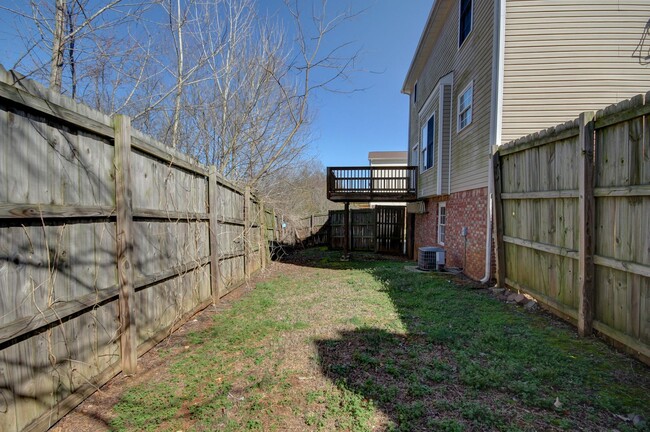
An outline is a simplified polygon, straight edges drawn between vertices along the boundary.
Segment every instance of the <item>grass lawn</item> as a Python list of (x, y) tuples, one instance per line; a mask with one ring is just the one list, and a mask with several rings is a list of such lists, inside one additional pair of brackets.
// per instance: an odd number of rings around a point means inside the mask
[[(412, 272), (405, 268), (413, 263), (356, 255), (355, 262), (339, 262), (339, 253), (313, 248), (298, 254), (288, 263), (275, 264), (274, 276), (258, 284), (253, 291), (214, 318), (214, 326), (187, 337), (189, 348), (173, 353), (158, 352), (168, 365), (165, 372), (126, 391), (111, 412), (110, 427), (115, 430), (212, 431), (262, 430), (266, 431), (341, 430), (365, 431), (562, 430), (650, 430), (650, 368), (616, 352), (595, 338), (579, 339), (574, 329), (542, 312), (530, 313), (517, 306), (502, 303), (476, 287), (453, 280), (449, 275)], [(633, 425), (630, 413), (646, 419)]]

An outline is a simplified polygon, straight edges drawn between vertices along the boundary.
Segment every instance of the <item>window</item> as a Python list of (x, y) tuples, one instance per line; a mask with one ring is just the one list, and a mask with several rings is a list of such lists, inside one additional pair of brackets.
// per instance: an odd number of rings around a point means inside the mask
[(459, 21), (459, 47), (461, 46), (470, 33), (472, 29), (472, 6), (473, 0), (460, 0)]
[(417, 81), (414, 85), (413, 96), (413, 103), (416, 104), (417, 102)]
[(473, 83), (470, 83), (465, 89), (458, 97), (458, 109), (457, 128), (459, 132), (472, 122), (473, 89)]
[(418, 159), (419, 148), (417, 144), (416, 145), (412, 147), (412, 150), (410, 164), (412, 166), (419, 166), (419, 157)]
[(433, 163), (433, 147), (435, 132), (435, 115), (432, 115), (422, 128), (421, 133), (421, 152), (420, 167), (421, 171), (425, 171), (427, 169), (432, 167)]
[(445, 241), (446, 216), (446, 202), (440, 202), (438, 205), (438, 243), (444, 245)]

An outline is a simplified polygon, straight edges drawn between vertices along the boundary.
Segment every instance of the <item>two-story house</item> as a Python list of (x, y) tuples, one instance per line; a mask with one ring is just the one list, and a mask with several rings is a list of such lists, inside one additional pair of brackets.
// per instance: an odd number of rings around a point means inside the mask
[(417, 196), (425, 205), (424, 213), (411, 215), (416, 253), (419, 246), (445, 246), (447, 267), (460, 267), (469, 277), (486, 282), (491, 278), (492, 226), (491, 204), (492, 186), (491, 156), (497, 146), (520, 137), (575, 118), (585, 110), (597, 110), (650, 89), (650, 2), (623, 0), (575, 1), (549, 0), (435, 0), (401, 91), (409, 96), (409, 165), (419, 166)]

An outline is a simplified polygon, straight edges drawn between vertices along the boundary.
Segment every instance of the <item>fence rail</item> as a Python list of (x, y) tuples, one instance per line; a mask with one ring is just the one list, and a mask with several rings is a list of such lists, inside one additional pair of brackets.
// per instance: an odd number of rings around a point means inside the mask
[(495, 182), (495, 207), (498, 283), (528, 292), (561, 316), (575, 323), (580, 333), (586, 336), (594, 329), (617, 344), (622, 345), (646, 362), (650, 362), (650, 131), (650, 92), (597, 112), (585, 112), (576, 120), (518, 140), (502, 147), (494, 156)]
[(277, 239), (276, 215), (246, 188), (240, 188), (218, 175), (215, 168), (202, 165), (132, 129), (126, 116), (108, 117), (0, 69), (0, 335), (0, 431), (43, 431), (118, 372), (135, 373), (139, 357), (198, 311), (229, 293), (267, 263), (268, 243)]

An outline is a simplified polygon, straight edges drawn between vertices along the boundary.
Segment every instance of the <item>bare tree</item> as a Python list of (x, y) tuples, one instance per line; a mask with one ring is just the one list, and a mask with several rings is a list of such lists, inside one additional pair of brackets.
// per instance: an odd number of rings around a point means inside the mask
[(228, 20), (214, 20), (209, 35), (224, 35), (221, 40), (210, 39), (210, 43), (221, 43), (224, 49), (208, 63), (209, 78), (191, 93), (192, 118), (196, 120), (197, 137), (189, 151), (217, 166), (223, 175), (247, 182), (256, 175), (262, 160), (271, 153), (275, 144), (284, 134), (289, 124), (287, 115), (294, 101), (285, 97), (272, 75), (285, 75), (288, 67), (288, 51), (282, 28), (274, 21), (257, 18), (253, 2), (248, 0), (227, 0), (218, 5), (221, 11), (213, 16), (227, 16)]
[(50, 88), (56, 91), (60, 91), (62, 82), (62, 73), (64, 64), (63, 60), (65, 44), (65, 39), (64, 35), (65, 27), (65, 14), (66, 4), (65, 0), (56, 0), (55, 7), (55, 25), (52, 42), (52, 53), (50, 67), (50, 75), (49, 82)]
[(301, 1), (284, 0), (283, 12), (271, 17), (259, 15), (259, 5), (253, 0), (112, 0), (101, 3), (90, 0), (31, 0), (29, 4), (16, 0), (13, 8), (0, 5), (37, 31), (19, 33), (26, 45), (25, 54), (17, 63), (20, 72), (48, 81), (53, 89), (66, 93), (110, 114), (118, 112), (131, 115), (135, 126), (206, 163), (216, 165), (223, 175), (256, 188), (268, 188), (271, 183), (280, 181), (282, 172), (292, 173), (293, 165), (302, 160), (310, 142), (309, 126), (314, 113), (311, 103), (314, 95), (320, 91), (336, 91), (352, 70), (357, 55), (348, 44), (331, 45), (329, 38), (337, 28), (356, 15), (348, 9), (329, 15), (326, 0)]
[(183, 149), (203, 161), (216, 165), (223, 175), (239, 180), (253, 187), (259, 186), (262, 179), (286, 168), (301, 158), (309, 143), (310, 104), (312, 92), (331, 89), (335, 82), (345, 78), (353, 65), (356, 53), (349, 53), (346, 44), (327, 49), (326, 39), (333, 30), (355, 15), (348, 10), (326, 19), (325, 1), (318, 13), (303, 16), (298, 2), (285, 3), (291, 29), (286, 28), (287, 22), (258, 16), (253, 0), (224, 0), (210, 3), (213, 12), (203, 14), (216, 18), (202, 27), (206, 46), (217, 44), (223, 48), (207, 62), (208, 75), (188, 93), (188, 124), (192, 124), (194, 133), (183, 145)]
[(259, 185), (263, 192), (265, 201), (271, 204), (278, 212), (295, 221), (303, 217), (310, 215), (326, 214), (330, 210), (339, 209), (341, 205), (327, 200), (326, 189), (327, 181), (325, 169), (319, 161), (309, 160), (284, 170), (280, 173), (266, 177)]
[(183, 22), (185, 18), (181, 14), (181, 1), (177, 0), (176, 21), (174, 27), (177, 38), (174, 39), (176, 43), (177, 65), (177, 82), (174, 109), (174, 115), (172, 125), (172, 147), (176, 149), (179, 139), (181, 100), (183, 94), (184, 60), (183, 35)]
[[(15, 1), (12, 6), (0, 5), (1, 8), (10, 12), (18, 19), (18, 29), (26, 46), (25, 53), (14, 66), (29, 74), (39, 76), (47, 74), (49, 87), (57, 91), (64, 91), (63, 85), (64, 73), (67, 65), (74, 71), (75, 65), (74, 51), (80, 47), (80, 42), (90, 40), (91, 36), (108, 29), (113, 29), (133, 17), (141, 9), (131, 4), (121, 7), (124, 0), (115, 0), (94, 4), (89, 0), (33, 0), (29, 2)], [(66, 50), (70, 56), (67, 63), (65, 59)]]

